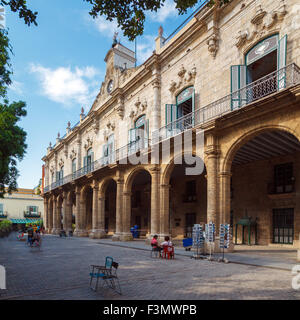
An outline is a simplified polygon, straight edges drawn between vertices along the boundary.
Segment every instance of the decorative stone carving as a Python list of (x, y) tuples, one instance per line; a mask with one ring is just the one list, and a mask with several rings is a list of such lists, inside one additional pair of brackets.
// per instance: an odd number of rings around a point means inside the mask
[(261, 24), (265, 15), (267, 14), (266, 11), (262, 10), (261, 5), (259, 5), (255, 15), (254, 16), (251, 20), (251, 23), (255, 25), (257, 25)]
[(116, 109), (119, 116), (123, 121), (124, 115), (124, 109), (125, 111), (124, 105), (124, 101), (123, 97), (120, 97), (118, 100), (118, 102), (117, 109)]
[(68, 156), (68, 146), (65, 142), (64, 144), (64, 154), (67, 159)]
[(91, 138), (90, 140), (90, 137), (88, 137), (84, 145), (84, 148), (87, 150), (92, 147), (93, 142)]
[(98, 120), (96, 116), (93, 121), (93, 123), (92, 127), (96, 135), (98, 133), (99, 129), (99, 118)]
[(62, 158), (60, 159), (58, 164), (60, 168), (64, 166), (64, 162)]
[(70, 158), (72, 161), (76, 158), (77, 154), (75, 150), (73, 149), (75, 148), (73, 148), (70, 154)]
[(215, 57), (219, 47), (218, 44), (219, 38), (217, 34), (218, 33), (213, 33), (207, 41), (208, 49), (208, 50), (213, 57)]
[(178, 73), (178, 81), (172, 80), (170, 84), (169, 89), (172, 93), (181, 88), (181, 87), (185, 87), (187, 85), (194, 85), (194, 82), (196, 74), (196, 69), (195, 64), (190, 71), (187, 71), (182, 64), (181, 68)]
[(135, 109), (132, 109), (130, 112), (129, 117), (132, 118), (132, 119), (137, 117), (143, 113), (144, 113), (147, 108), (147, 102), (146, 100), (142, 103), (139, 98), (138, 98), (134, 105), (135, 105)]
[(55, 168), (54, 165), (51, 165), (50, 168), (50, 172), (53, 173), (55, 172)]
[(257, 41), (264, 36), (269, 33), (269, 34), (273, 32), (272, 28), (282, 21), (284, 17), (287, 13), (286, 9), (285, 0), (282, 0), (280, 4), (279, 8), (269, 13), (263, 10), (260, 5), (253, 18), (251, 19), (252, 27), (250, 25), (248, 29), (242, 31), (238, 31), (238, 36), (237, 34), (235, 46), (239, 49), (243, 47), (243, 46), (252, 42), (256, 42)]

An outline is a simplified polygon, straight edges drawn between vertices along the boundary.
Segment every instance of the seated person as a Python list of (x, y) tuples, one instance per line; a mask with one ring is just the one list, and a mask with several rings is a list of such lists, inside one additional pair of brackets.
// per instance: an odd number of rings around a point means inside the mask
[(158, 240), (158, 236), (156, 235), (154, 235), (152, 241), (151, 239), (151, 244), (152, 248), (156, 251), (159, 251), (159, 253), (162, 249), (163, 248), (159, 246), (158, 242), (157, 238)]
[(171, 242), (169, 237), (167, 235), (165, 238), (165, 241), (161, 243), (161, 245), (162, 247), (167, 246), (173, 246), (172, 242)]

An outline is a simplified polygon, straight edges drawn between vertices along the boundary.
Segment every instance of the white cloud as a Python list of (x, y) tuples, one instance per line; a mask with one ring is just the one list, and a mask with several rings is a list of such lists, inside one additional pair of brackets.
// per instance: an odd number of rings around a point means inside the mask
[(142, 63), (148, 59), (152, 54), (154, 49), (155, 49), (155, 38), (157, 37), (150, 35), (145, 35), (141, 37), (138, 37), (137, 40), (137, 57), (139, 62)]
[(90, 104), (95, 96), (95, 89), (100, 83), (96, 81), (92, 81), (99, 72), (98, 70), (90, 66), (83, 68), (75, 67), (74, 71), (69, 67), (59, 67), (55, 69), (47, 68), (38, 64), (30, 64), (30, 72), (37, 75), (41, 82), (42, 94), (51, 100), (62, 104), (66, 106), (72, 106), (73, 103), (83, 105)]
[(153, 21), (162, 23), (166, 21), (168, 18), (173, 17), (178, 15), (178, 11), (177, 11), (175, 2), (172, 0), (166, 0), (166, 1), (162, 7), (156, 12), (151, 12), (149, 15), (149, 16)]
[(118, 32), (120, 36), (122, 33), (121, 29), (116, 25), (118, 25), (116, 21), (109, 21), (103, 16), (98, 16), (97, 18), (93, 19), (93, 23), (94, 23), (97, 29), (103, 36), (107, 37), (112, 38), (114, 34), (114, 32)]

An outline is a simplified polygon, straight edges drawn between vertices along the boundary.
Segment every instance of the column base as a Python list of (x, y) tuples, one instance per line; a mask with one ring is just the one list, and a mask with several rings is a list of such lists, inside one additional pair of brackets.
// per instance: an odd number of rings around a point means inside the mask
[(120, 235), (120, 240), (123, 241), (132, 241), (133, 239), (132, 234), (130, 233), (125, 233), (124, 231), (124, 233)]
[(85, 230), (76, 230), (76, 228), (73, 235), (79, 237), (86, 237), (88, 236), (88, 232)]
[(61, 231), (60, 229), (53, 228), (51, 232), (51, 233), (55, 235), (59, 235)]
[[(211, 251), (213, 253), (211, 254), (216, 253), (222, 253), (223, 251), (223, 249), (221, 249), (219, 244), (220, 244), (219, 238), (216, 238), (214, 243), (213, 243)], [(231, 240), (229, 247), (229, 248), (224, 250), (224, 253), (233, 253), (234, 251), (234, 245), (232, 241)], [(205, 251), (208, 255), (210, 252), (210, 244), (206, 242), (205, 243)]]
[(89, 237), (93, 239), (99, 239), (106, 238), (107, 236), (107, 235), (105, 231), (106, 230), (99, 229), (95, 229), (93, 230), (89, 233)]
[(112, 237), (112, 241), (121, 241), (122, 234), (120, 233), (115, 233)]

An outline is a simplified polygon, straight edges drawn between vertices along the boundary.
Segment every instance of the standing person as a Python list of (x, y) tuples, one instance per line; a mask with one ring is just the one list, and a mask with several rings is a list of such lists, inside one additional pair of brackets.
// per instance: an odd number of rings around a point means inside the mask
[(33, 236), (34, 234), (33, 229), (31, 225), (30, 224), (27, 232), (28, 234), (28, 240), (27, 240), (30, 245), (31, 246), (32, 246), (33, 240)]

